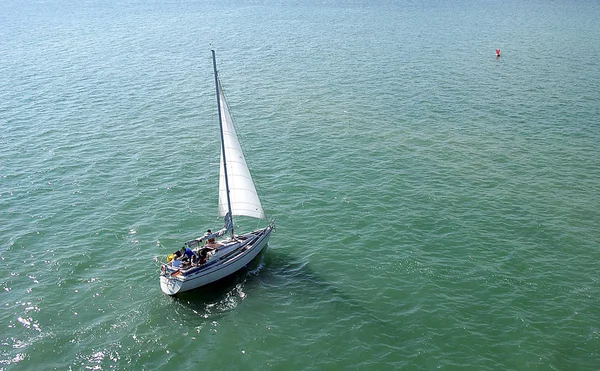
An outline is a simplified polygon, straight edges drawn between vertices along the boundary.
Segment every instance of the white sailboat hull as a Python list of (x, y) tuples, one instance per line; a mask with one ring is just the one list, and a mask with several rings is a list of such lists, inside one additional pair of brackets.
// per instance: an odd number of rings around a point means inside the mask
[(270, 235), (274, 227), (273, 222), (267, 227), (244, 235), (236, 236), (247, 240), (238, 242), (232, 241), (228, 242), (212, 257), (204, 265), (197, 267), (193, 267), (186, 270), (182, 270), (172, 267), (170, 263), (164, 264), (161, 267), (160, 285), (163, 292), (168, 295), (174, 295), (204, 286), (234, 274), (247, 265), (267, 246)]

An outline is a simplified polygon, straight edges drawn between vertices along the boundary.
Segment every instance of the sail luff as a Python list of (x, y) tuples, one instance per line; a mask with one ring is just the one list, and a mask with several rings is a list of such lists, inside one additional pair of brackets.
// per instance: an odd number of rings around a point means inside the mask
[[(264, 212), (236, 133), (232, 118), (229, 113), (227, 104), (221, 91), (220, 99), (221, 99), (223, 134), (225, 157), (227, 162), (224, 165), (222, 156), (221, 161), (219, 203), (219, 216), (224, 216), (228, 210), (225, 202), (227, 191), (230, 197), (230, 210), (232, 215), (241, 216), (245, 216), (262, 219), (265, 218)], [(227, 179), (225, 179), (225, 169), (227, 172)]]
[[(234, 124), (229, 111), (228, 106), (222, 91), (218, 78), (216, 78), (217, 89), (217, 95), (219, 103), (219, 116), (221, 132), (221, 150), (218, 216), (225, 216), (229, 211), (232, 215), (241, 216), (246, 216), (260, 219), (264, 219), (265, 215), (236, 133)], [(215, 77), (216, 75), (216, 63), (215, 61)]]

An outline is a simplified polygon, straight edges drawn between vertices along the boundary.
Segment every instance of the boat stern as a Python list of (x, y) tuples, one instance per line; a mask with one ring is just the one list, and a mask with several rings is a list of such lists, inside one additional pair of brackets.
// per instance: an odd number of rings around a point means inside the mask
[(160, 278), (160, 286), (162, 291), (166, 294), (171, 296), (176, 294), (180, 291), (183, 284), (183, 282), (177, 279), (163, 275), (161, 275)]

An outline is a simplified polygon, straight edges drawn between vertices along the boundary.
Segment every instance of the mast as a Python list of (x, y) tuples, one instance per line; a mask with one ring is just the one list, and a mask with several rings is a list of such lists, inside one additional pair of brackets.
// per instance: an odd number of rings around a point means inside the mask
[[(227, 166), (225, 154), (225, 143), (224, 138), (222, 116), (221, 99), (221, 95), (219, 82), (217, 69), (215, 51), (211, 49), (213, 62), (215, 80), (216, 92), (218, 111), (220, 130), (221, 144), (221, 154), (223, 163), (225, 183), (226, 188), (227, 200), (228, 212), (232, 220), (232, 212), (228, 179), (227, 170)], [(231, 220), (231, 237), (234, 238), (234, 233), (233, 222)]]

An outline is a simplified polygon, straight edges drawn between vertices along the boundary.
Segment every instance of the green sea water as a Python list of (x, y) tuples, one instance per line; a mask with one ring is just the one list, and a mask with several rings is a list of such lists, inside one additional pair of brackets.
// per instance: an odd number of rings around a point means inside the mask
[[(279, 370), (600, 370), (600, 78), (600, 4), (594, 1), (302, 1), (288, 2), (266, 1), (29, 1), (4, 0), (0, 5), (0, 370), (156, 370), (160, 369)], [(158, 264), (186, 241), (222, 224), (216, 216), (219, 141), (210, 49), (215, 48), (220, 75), (265, 211), (277, 224), (267, 250), (240, 274), (215, 285), (172, 298), (160, 292)], [(239, 219), (242, 229), (261, 226)]]

